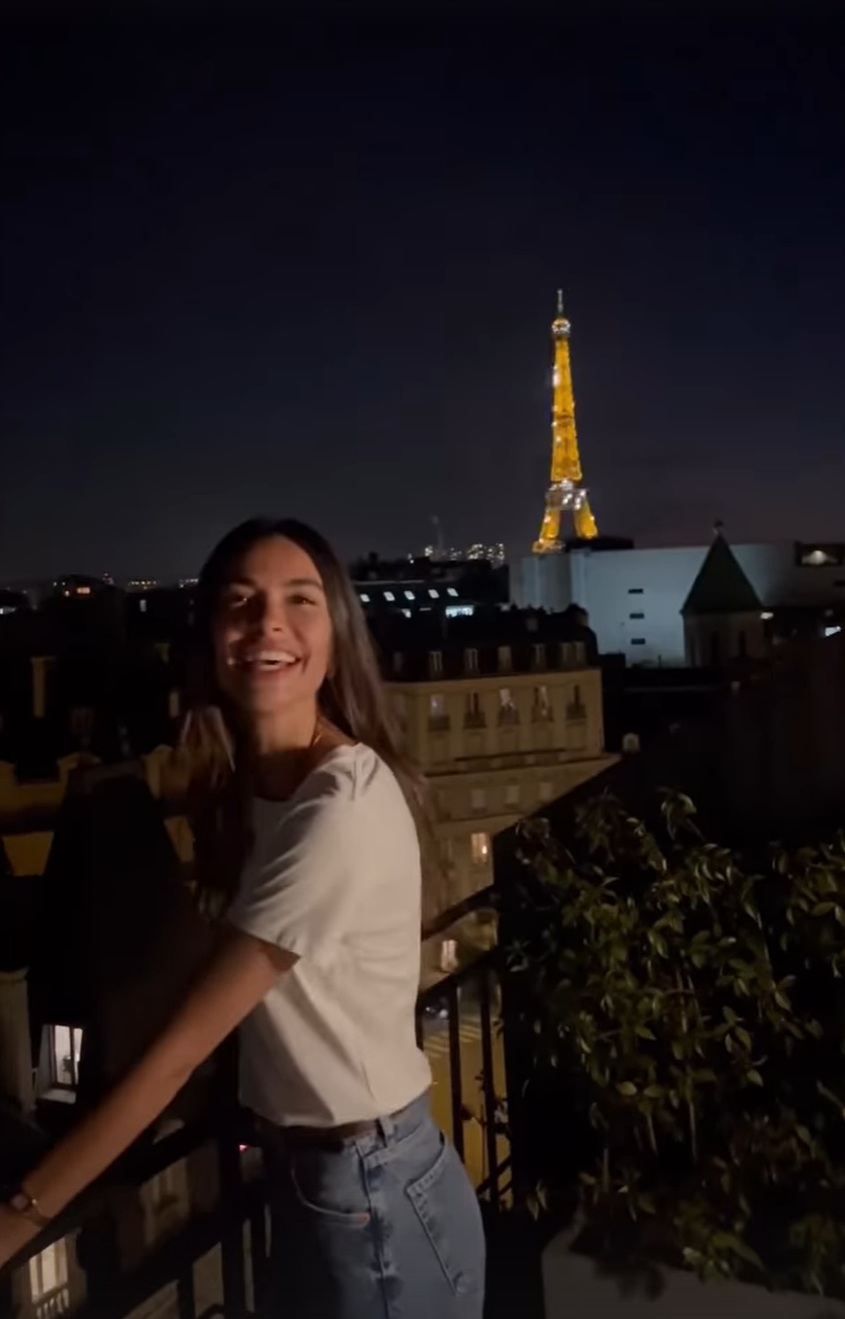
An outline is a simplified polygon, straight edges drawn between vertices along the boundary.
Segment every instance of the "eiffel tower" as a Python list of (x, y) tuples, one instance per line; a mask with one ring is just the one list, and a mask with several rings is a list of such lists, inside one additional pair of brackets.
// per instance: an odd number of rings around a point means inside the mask
[(590, 540), (597, 536), (598, 531), (595, 519), (590, 508), (587, 491), (582, 482), (582, 470), (577, 437), (569, 342), (571, 326), (564, 315), (562, 291), (558, 291), (557, 317), (551, 327), (554, 346), (551, 482), (546, 495), (545, 509), (539, 536), (533, 546), (534, 554), (558, 553), (565, 547), (560, 535), (562, 517), (571, 516), (575, 538)]

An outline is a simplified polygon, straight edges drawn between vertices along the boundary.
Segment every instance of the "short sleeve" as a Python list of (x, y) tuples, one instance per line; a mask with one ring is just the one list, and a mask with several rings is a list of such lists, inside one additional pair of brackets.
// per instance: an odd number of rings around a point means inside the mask
[(361, 890), (363, 829), (359, 802), (344, 793), (311, 797), (284, 809), (275, 825), (265, 822), (251, 858), (245, 866), (240, 889), (229, 914), (229, 921), (238, 929), (325, 969), (337, 959), (343, 941), (350, 931), (353, 915), (363, 896)]

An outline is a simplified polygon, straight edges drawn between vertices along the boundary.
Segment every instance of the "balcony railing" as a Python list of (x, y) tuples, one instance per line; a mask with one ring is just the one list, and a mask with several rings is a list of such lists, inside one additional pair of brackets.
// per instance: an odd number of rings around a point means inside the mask
[[(117, 1273), (114, 1263), (113, 1230), (102, 1233), (110, 1245), (97, 1259), (86, 1249), (86, 1298), (74, 1305), (71, 1288), (32, 1299), (23, 1312), (45, 1319), (125, 1319), (168, 1287), (176, 1287), (172, 1310), (182, 1319), (248, 1319), (261, 1313), (261, 1298), (269, 1275), (268, 1192), (262, 1168), (248, 1178), (243, 1164), (243, 1148), (254, 1143), (249, 1116), (234, 1105), (231, 1087), (222, 1108), (127, 1156), (119, 1171), (78, 1199), (15, 1261), (14, 1278), (7, 1272), (0, 1277), (0, 1315), (15, 1314), (13, 1298), (30, 1287), (29, 1260), (96, 1219), (101, 1225), (118, 1211), (109, 1207), (108, 1191), (117, 1186), (138, 1191), (152, 1178), (202, 1150), (213, 1150), (218, 1194), (214, 1210), (193, 1214), (133, 1267)], [(422, 990), (417, 1005), (417, 1037), (430, 1059), (433, 1074), (432, 1105), (435, 1118), (452, 1139), (490, 1215), (507, 1207), (510, 1195), (510, 1157), (505, 1118), (506, 1102), (501, 1033), (497, 1028), (497, 949), (484, 948)], [(196, 1264), (217, 1247), (220, 1254), (219, 1298), (198, 1310)], [(490, 905), (489, 889), (439, 917), (426, 936), (439, 938)]]

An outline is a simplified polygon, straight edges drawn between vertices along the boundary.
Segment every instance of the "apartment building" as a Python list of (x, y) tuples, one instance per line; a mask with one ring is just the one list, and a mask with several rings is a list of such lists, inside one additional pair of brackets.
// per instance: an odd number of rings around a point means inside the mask
[(604, 751), (601, 673), (585, 629), (547, 617), (514, 614), (501, 614), (499, 627), (448, 639), (425, 649), (418, 644), (394, 650), (389, 658), (391, 698), (404, 729), (409, 752), (429, 780), (433, 821), (447, 888), (447, 907), (460, 902), (492, 883), (492, 836), (603, 771), (616, 759)]

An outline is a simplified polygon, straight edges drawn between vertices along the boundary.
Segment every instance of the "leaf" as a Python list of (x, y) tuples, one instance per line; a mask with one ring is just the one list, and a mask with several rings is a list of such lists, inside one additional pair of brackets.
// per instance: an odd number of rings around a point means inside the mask
[(617, 1087), (619, 1093), (626, 1097), (634, 1097), (638, 1092), (636, 1085), (629, 1081), (624, 1081), (626, 1082), (619, 1083)]
[(644, 1039), (653, 1041), (657, 1038), (652, 1031), (647, 1027), (643, 1025), (638, 1025), (635, 1032), (638, 1037)]
[(748, 1031), (744, 1028), (738, 1025), (735, 1030), (736, 1035), (742, 1045), (749, 1051), (752, 1047), (752, 1040)]
[(761, 1074), (756, 1069), (752, 1068), (746, 1074), (746, 1079), (754, 1085), (762, 1087), (764, 1083)]

